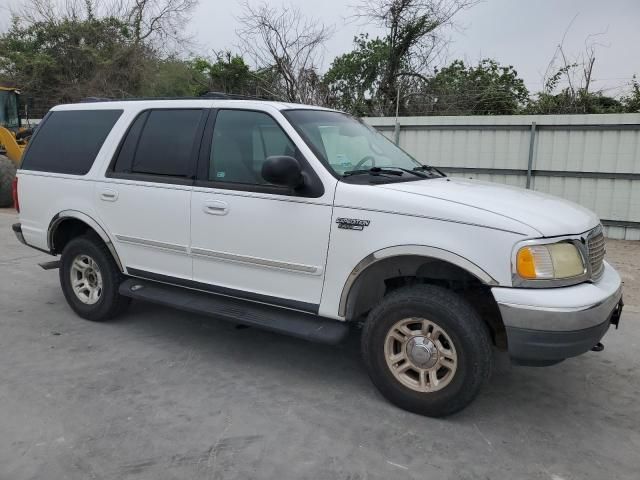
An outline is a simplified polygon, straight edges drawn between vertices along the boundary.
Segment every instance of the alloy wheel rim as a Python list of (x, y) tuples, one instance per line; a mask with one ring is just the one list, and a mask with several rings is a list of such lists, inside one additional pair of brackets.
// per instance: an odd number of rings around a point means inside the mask
[(444, 329), (431, 320), (417, 317), (411, 317), (399, 320), (389, 330), (386, 336), (384, 346), (384, 352), (387, 365), (394, 377), (405, 386), (416, 392), (427, 393), (438, 391), (449, 385), (455, 375), (458, 364), (458, 357), (453, 342)]
[(90, 256), (82, 254), (76, 256), (72, 262), (70, 272), (72, 290), (78, 299), (83, 303), (88, 305), (92, 305), (96, 303), (100, 300), (103, 289), (103, 281), (99, 266)]

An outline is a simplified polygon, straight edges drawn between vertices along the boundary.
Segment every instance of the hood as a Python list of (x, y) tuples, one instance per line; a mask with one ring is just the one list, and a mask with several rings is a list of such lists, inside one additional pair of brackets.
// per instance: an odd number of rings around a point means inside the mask
[(538, 231), (543, 236), (548, 237), (582, 233), (598, 225), (599, 219), (595, 213), (577, 204), (551, 195), (515, 187), (494, 183), (448, 177), (421, 181), (388, 184), (380, 187), (415, 195), (440, 199), (491, 212), (522, 223)]

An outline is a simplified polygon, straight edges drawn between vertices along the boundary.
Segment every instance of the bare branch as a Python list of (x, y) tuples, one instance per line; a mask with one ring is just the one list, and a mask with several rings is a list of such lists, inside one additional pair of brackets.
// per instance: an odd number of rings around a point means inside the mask
[(276, 84), (273, 89), (280, 92), (280, 95), (288, 101), (310, 103), (317, 102), (316, 87), (319, 82), (317, 70), (321, 62), (324, 45), (333, 33), (333, 28), (304, 17), (298, 8), (290, 7), (275, 8), (266, 3), (253, 4), (247, 1), (243, 5), (243, 13), (238, 19), (241, 26), (236, 32), (242, 42), (244, 50), (259, 69), (272, 70), (276, 75)]

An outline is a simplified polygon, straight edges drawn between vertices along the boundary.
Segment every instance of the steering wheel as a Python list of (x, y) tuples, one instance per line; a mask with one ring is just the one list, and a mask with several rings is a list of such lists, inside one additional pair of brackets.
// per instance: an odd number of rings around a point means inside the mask
[(358, 169), (364, 165), (367, 161), (370, 161), (372, 165), (370, 166), (375, 167), (376, 165), (375, 159), (372, 155), (368, 155), (364, 157), (355, 165), (354, 169)]

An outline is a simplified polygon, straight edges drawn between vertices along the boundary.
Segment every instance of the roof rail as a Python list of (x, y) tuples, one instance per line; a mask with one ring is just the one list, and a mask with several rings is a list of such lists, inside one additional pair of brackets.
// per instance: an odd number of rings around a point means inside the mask
[(198, 96), (166, 97), (137, 97), (119, 98), (97, 97), (86, 97), (81, 99), (78, 103), (92, 103), (118, 101), (141, 101), (164, 100), (183, 100), (206, 99), (242, 100), (278, 101), (271, 99), (262, 97), (228, 93), (212, 91)]

